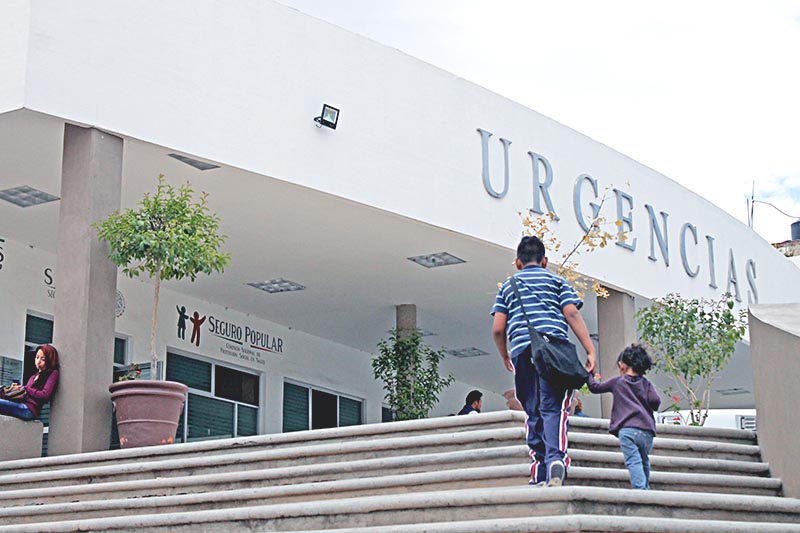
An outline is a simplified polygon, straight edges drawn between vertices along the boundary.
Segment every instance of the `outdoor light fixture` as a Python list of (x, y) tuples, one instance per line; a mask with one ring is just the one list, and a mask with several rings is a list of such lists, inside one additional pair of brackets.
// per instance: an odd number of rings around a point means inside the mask
[(0, 199), (4, 200), (23, 208), (58, 200), (60, 198), (28, 186), (21, 186), (15, 188), (7, 189), (0, 191)]
[(463, 263), (467, 262), (447, 252), (441, 252), (433, 254), (409, 257), (407, 259), (427, 268), (432, 268)]
[(327, 104), (323, 104), (321, 115), (314, 118), (318, 128), (324, 126), (335, 130), (337, 126), (340, 110)]
[(251, 286), (269, 293), (276, 293), (297, 291), (304, 290), (306, 287), (302, 285), (282, 278), (279, 278), (268, 281), (247, 283), (247, 285)]

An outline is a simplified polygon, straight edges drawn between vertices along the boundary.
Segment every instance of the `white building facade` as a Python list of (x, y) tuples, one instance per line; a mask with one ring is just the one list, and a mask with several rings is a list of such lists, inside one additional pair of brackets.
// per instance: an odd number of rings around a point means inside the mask
[[(574, 243), (602, 197), (604, 218), (620, 221), (627, 240), (583, 257), (578, 270), (612, 289), (611, 304), (588, 295), (583, 314), (607, 361), (616, 347), (632, 340), (631, 311), (668, 292), (711, 299), (732, 292), (742, 310), (749, 304), (800, 301), (800, 271), (757, 234), (712, 204), (661, 174), (551, 119), (416, 59), (268, 0), (110, 3), (101, 1), (9, 0), (0, 7), (0, 191), (27, 186), (56, 199), (24, 207), (0, 200), (0, 350), (8, 376), (21, 371), (26, 346), (46, 340), (48, 324), (59, 316), (55, 303), (65, 284), (60, 267), (70, 254), (63, 237), (64, 162), (69, 154), (64, 132), (71, 127), (91, 128), (122, 140), (118, 205), (132, 208), (164, 173), (173, 185), (189, 181), (196, 190), (208, 192), (210, 208), (220, 215), (232, 262), (226, 273), (190, 282), (165, 283), (161, 299), (156, 346), (167, 377), (188, 382), (190, 395), (180, 437), (189, 440), (381, 421), (384, 414), (382, 387), (372, 377), (370, 362), (376, 344), (395, 324), (396, 305), (414, 303), (426, 342), (449, 351), (442, 368), (456, 377), (433, 414), (456, 413), (469, 389), (483, 390), (485, 410), (504, 409), (503, 392), (514, 385), (491, 344), (489, 314), (498, 282), (508, 276), (522, 228), (519, 212), (556, 213), (551, 228), (563, 243)], [(153, 285), (119, 276), (117, 286), (115, 363), (147, 362)], [(721, 408), (753, 406), (749, 349), (742, 344), (713, 397)], [(337, 129), (319, 128), (313, 120), (325, 102), (341, 110)], [(428, 269), (408, 258), (446, 253), (463, 262)], [(280, 278), (304, 289), (270, 294), (252, 285)], [(184, 334), (178, 328), (180, 308), (191, 318)], [(588, 409), (600, 412), (599, 402), (591, 400)]]

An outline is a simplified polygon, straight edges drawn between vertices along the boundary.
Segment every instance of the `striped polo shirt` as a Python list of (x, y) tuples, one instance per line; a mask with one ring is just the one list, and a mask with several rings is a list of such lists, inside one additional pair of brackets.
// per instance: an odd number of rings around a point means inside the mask
[[(529, 265), (514, 276), (529, 319), (534, 329), (546, 335), (567, 339), (567, 324), (562, 309), (569, 304), (573, 304), (580, 309), (583, 303), (569, 284), (562, 278), (539, 266)], [(526, 321), (508, 278), (498, 291), (492, 314), (499, 312), (508, 315), (506, 331), (511, 343), (511, 357), (516, 357), (531, 344)]]

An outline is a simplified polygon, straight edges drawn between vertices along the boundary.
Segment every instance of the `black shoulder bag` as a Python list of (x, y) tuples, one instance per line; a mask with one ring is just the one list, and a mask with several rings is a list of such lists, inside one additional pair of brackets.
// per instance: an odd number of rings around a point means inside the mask
[(543, 335), (533, 328), (525, 311), (523, 302), (518, 289), (514, 276), (510, 276), (510, 282), (514, 293), (520, 304), (521, 310), (526, 321), (531, 343), (532, 362), (537, 372), (555, 386), (567, 389), (577, 389), (583, 386), (588, 380), (588, 372), (578, 358), (576, 346), (569, 341), (552, 336)]

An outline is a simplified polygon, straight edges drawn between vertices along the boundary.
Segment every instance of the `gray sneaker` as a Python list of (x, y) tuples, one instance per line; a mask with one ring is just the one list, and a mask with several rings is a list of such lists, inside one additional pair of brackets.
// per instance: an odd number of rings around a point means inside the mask
[(551, 464), (549, 472), (549, 480), (547, 484), (548, 487), (557, 487), (562, 486), (565, 476), (566, 472), (564, 464), (556, 462)]

